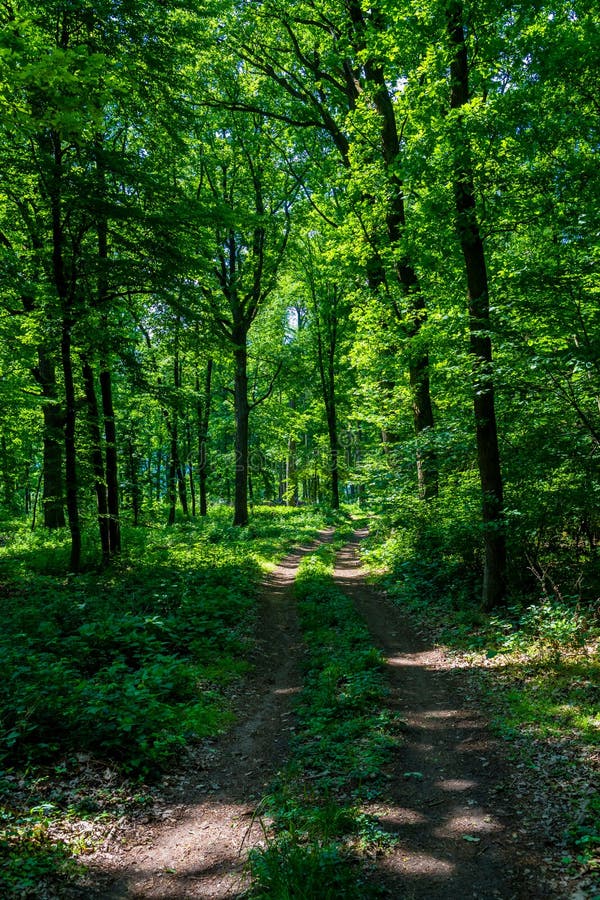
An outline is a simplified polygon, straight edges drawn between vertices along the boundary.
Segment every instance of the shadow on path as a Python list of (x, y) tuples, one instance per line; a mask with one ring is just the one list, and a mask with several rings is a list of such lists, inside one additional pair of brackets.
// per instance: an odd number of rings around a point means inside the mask
[(293, 695), (301, 688), (299, 660), (302, 644), (292, 589), (300, 559), (333, 537), (333, 529), (320, 532), (319, 541), (291, 552), (265, 579), (261, 587), (252, 673), (244, 683), (235, 704), (239, 722), (223, 737), (204, 742), (182, 773), (171, 776), (160, 821), (138, 826), (125, 835), (126, 843), (121, 846), (112, 845), (91, 857), (86, 887), (65, 893), (68, 898), (159, 898), (177, 900), (188, 898), (238, 898), (246, 886), (244, 863), (247, 850), (264, 842), (262, 827), (256, 817), (256, 805), (275, 772), (283, 766), (287, 756)]
[(417, 900), (481, 900), (549, 897), (543, 885), (536, 885), (517, 857), (513, 843), (509, 798), (503, 794), (503, 762), (483, 716), (467, 702), (469, 684), (464, 670), (453, 670), (440, 651), (428, 647), (415, 635), (401, 610), (366, 583), (357, 553), (359, 542), (368, 532), (360, 530), (336, 558), (335, 583), (350, 596), (386, 659), (390, 693), (389, 706), (403, 721), (398, 751), (387, 773), (388, 787), (384, 797), (366, 808), (399, 840), (395, 849), (376, 862), (371, 880), (389, 890), (389, 896)]

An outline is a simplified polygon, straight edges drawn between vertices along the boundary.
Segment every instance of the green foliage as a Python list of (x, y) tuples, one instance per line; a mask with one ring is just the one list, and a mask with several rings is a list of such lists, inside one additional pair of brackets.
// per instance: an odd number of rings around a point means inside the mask
[(311, 654), (304, 687), (297, 712), (302, 728), (296, 753), (304, 768), (318, 772), (326, 783), (342, 785), (375, 777), (393, 743), (387, 733), (391, 722), (378, 710), (385, 691), (383, 680), (381, 654), (372, 647), (366, 628), (354, 610), (352, 600), (331, 584), (328, 578), (334, 548), (324, 547), (301, 563), (296, 585), (302, 629)]
[[(311, 511), (262, 507), (247, 530), (230, 528), (228, 509), (217, 510), (207, 519), (173, 527), (136, 528), (127, 536), (130, 553), (110, 569), (74, 576), (57, 575), (52, 551), (60, 552), (62, 537), (16, 530), (13, 539), (0, 549), (6, 568), (0, 611), (0, 799), (0, 892), (7, 897), (36, 896), (76, 873), (72, 856), (91, 848), (76, 838), (64, 844), (52, 837), (52, 826), (66, 819), (120, 815), (130, 804), (145, 807), (147, 798), (131, 785), (156, 779), (200, 738), (217, 734), (232, 722), (225, 689), (245, 672), (253, 632), (255, 587), (265, 568), (294, 542), (310, 540), (322, 520)], [(79, 785), (83, 770), (103, 773), (90, 791)]]
[[(281, 552), (302, 528), (302, 513), (266, 509), (258, 513), (251, 533), (228, 528), (223, 515), (170, 532), (157, 529), (138, 533), (131, 561), (123, 560), (120, 568), (101, 573), (64, 577), (27, 573), (28, 556), (23, 551), (18, 567), (20, 577), (3, 584), (0, 672), (0, 755), (5, 765), (13, 765), (25, 756), (33, 762), (49, 761), (70, 750), (89, 751), (118, 762), (124, 770), (143, 777), (155, 776), (175, 753), (194, 739), (218, 732), (230, 719), (218, 688), (242, 673), (252, 618), (254, 586), (261, 573), (260, 561)], [(311, 518), (304, 516), (304, 534), (312, 534)], [(51, 551), (51, 539), (45, 536), (44, 545)], [(26, 549), (26, 537), (21, 537), (20, 550)], [(38, 547), (38, 537), (31, 537), (33, 547)], [(7, 558), (15, 547), (4, 548)]]
[(32, 816), (17, 817), (5, 812), (0, 812), (0, 889), (5, 897), (15, 898), (39, 896), (47, 880), (51, 883), (77, 871), (77, 867), (67, 846), (54, 840), (48, 835), (46, 822), (38, 816), (39, 810), (32, 810)]
[(368, 896), (362, 889), (356, 878), (356, 873), (337, 844), (320, 842), (299, 844), (290, 837), (270, 842), (264, 850), (252, 850), (249, 859), (249, 864), (255, 883), (250, 895), (258, 900), (287, 900), (295, 897), (301, 900), (335, 900), (339, 898), (360, 898)]
[(586, 870), (596, 872), (600, 871), (600, 793), (593, 791), (583, 802), (578, 821), (572, 824), (568, 830), (567, 837), (568, 842), (574, 853), (574, 858), (568, 857), (563, 861), (568, 865), (575, 864), (583, 866)]

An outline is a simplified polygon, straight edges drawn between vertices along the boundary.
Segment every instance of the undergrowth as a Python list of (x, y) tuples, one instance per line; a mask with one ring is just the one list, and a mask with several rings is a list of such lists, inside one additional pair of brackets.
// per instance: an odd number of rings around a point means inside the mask
[[(481, 573), (472, 549), (478, 542), (472, 533), (468, 542), (459, 528), (453, 536), (442, 506), (397, 513), (395, 523), (379, 523), (366, 545), (363, 560), (394, 601), (408, 612), (414, 625), (434, 638), (441, 646), (466, 660), (482, 685), (482, 698), (489, 705), (496, 731), (504, 738), (518, 743), (517, 754), (530, 754), (533, 740), (552, 760), (566, 746), (572, 747), (577, 760), (587, 757), (600, 740), (600, 625), (595, 604), (576, 595), (535, 577), (531, 579), (528, 592), (514, 590), (508, 606), (492, 615), (481, 611), (479, 597)], [(580, 797), (576, 782), (572, 791), (570, 820), (561, 839), (569, 849), (563, 865), (586, 872), (600, 871), (600, 804), (595, 793)], [(525, 764), (534, 768), (540, 764), (525, 760)]]
[[(216, 510), (208, 519), (182, 522), (172, 529), (155, 526), (129, 530), (125, 535), (126, 551), (120, 561), (104, 571), (90, 566), (80, 575), (67, 574), (63, 534), (29, 533), (16, 527), (0, 551), (3, 574), (0, 598), (0, 895), (27, 896), (52, 873), (65, 872), (74, 849), (52, 839), (48, 827), (60, 818), (86, 815), (84, 808), (74, 808), (73, 790), (60, 791), (61, 779), (72, 783), (94, 768), (131, 783), (154, 781), (198, 740), (222, 731), (233, 720), (227, 699), (227, 686), (242, 676), (251, 644), (256, 586), (265, 566), (296, 542), (311, 538), (322, 520), (307, 510), (256, 509), (250, 527), (234, 530), (229, 524), (230, 510)], [(111, 816), (102, 795), (103, 775), (87, 796), (88, 812)]]
[(374, 896), (374, 890), (361, 875), (360, 862), (362, 853), (385, 850), (394, 840), (375, 819), (361, 812), (360, 800), (379, 795), (381, 770), (396, 744), (395, 723), (389, 714), (381, 711), (385, 694), (381, 655), (371, 644), (368, 632), (349, 598), (333, 584), (331, 575), (334, 551), (347, 535), (344, 531), (334, 545), (325, 545), (301, 563), (296, 582), (300, 619), (307, 650), (304, 683), (296, 709), (297, 725), (289, 764), (273, 784), (261, 807), (271, 823), (265, 848), (251, 851), (248, 864), (253, 880), (252, 897), (279, 900), (292, 897), (312, 900)]

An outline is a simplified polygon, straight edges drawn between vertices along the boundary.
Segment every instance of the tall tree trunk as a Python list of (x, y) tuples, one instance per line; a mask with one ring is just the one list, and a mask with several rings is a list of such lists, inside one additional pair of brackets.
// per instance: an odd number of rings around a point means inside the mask
[(50, 136), (53, 159), (53, 169), (50, 193), (52, 228), (52, 265), (55, 290), (62, 307), (61, 339), (60, 344), (65, 397), (64, 434), (65, 458), (65, 482), (67, 515), (71, 538), (70, 570), (75, 572), (79, 570), (81, 557), (81, 532), (78, 501), (78, 490), (76, 444), (76, 401), (72, 357), (72, 342), (71, 333), (74, 323), (72, 316), (73, 294), (74, 285), (67, 283), (64, 252), (65, 237), (63, 229), (62, 210), (63, 157), (62, 138), (58, 132), (53, 131)]
[[(168, 481), (167, 490), (169, 503), (168, 526), (172, 526), (175, 524), (176, 512), (176, 462), (175, 462), (177, 450), (176, 449), (176, 431), (175, 437), (171, 436), (168, 476)], [(173, 445), (175, 441), (175, 448)]]
[(110, 553), (112, 557), (121, 552), (121, 540), (119, 498), (118, 467), (117, 440), (115, 414), (113, 400), (111, 372), (107, 360), (101, 361), (99, 378), (100, 384), (104, 422), (106, 473)]
[(336, 510), (339, 509), (340, 500), (339, 497), (339, 460), (338, 449), (337, 426), (337, 413), (335, 403), (333, 403), (327, 411), (327, 419), (330, 453), (331, 502), (332, 508)]
[[(198, 400), (197, 409), (198, 441), (198, 462), (200, 505), (200, 516), (207, 516), (208, 447), (208, 434), (211, 405), (211, 387), (213, 367), (213, 360), (209, 357), (206, 367), (204, 383), (204, 394), (203, 401)], [(199, 396), (199, 379), (197, 375), (196, 380), (196, 391)]]
[[(480, 232), (477, 214), (469, 141), (462, 122), (458, 118), (454, 138), (454, 188), (456, 211), (456, 226), (465, 263), (469, 314), (470, 351), (474, 360), (474, 410), (479, 472), (482, 495), (482, 514), (484, 530), (484, 553), (483, 606), (487, 611), (506, 603), (506, 553), (503, 487), (497, 431), (494, 394), (491, 338), (489, 334), (490, 322), (488, 279), (484, 247)], [(450, 69), (451, 87), (451, 108), (460, 110), (469, 100), (467, 45), (465, 41), (462, 2), (451, 2), (448, 7), (448, 32), (452, 53)]]
[(167, 409), (163, 407), (163, 414), (169, 438), (169, 454), (167, 484), (167, 495), (169, 503), (168, 525), (171, 526), (175, 524), (178, 478), (178, 470), (180, 470), (178, 455), (178, 426), (177, 411), (173, 409), (173, 420), (171, 420)]
[(105, 476), (99, 411), (95, 387), (93, 370), (88, 361), (83, 361), (82, 367), (83, 381), (87, 407), (87, 416), (91, 442), (91, 459), (97, 504), (98, 522), (103, 562), (108, 562), (110, 555), (109, 525), (106, 481)]
[(287, 499), (287, 504), (296, 507), (299, 501), (298, 483), (298, 479), (296, 461), (296, 456), (297, 450), (296, 441), (290, 436), (288, 440), (288, 444), (286, 462)]
[(178, 492), (183, 511), (187, 516), (187, 498), (185, 488), (185, 482), (179, 458), (178, 414), (176, 409), (173, 410), (173, 419), (171, 420), (167, 409), (163, 407), (163, 414), (170, 440), (169, 461), (167, 490), (169, 505), (168, 525), (175, 525), (176, 504)]
[(194, 476), (194, 469), (192, 457), (192, 439), (189, 418), (186, 421), (186, 439), (188, 475), (190, 492), (191, 506), (191, 513), (192, 517), (196, 517), (196, 490)]
[[(420, 497), (425, 501), (438, 495), (438, 466), (435, 450), (420, 445), (419, 439), (434, 427), (434, 422), (429, 373), (430, 366), (428, 348), (423, 345), (420, 334), (427, 320), (427, 310), (416, 272), (408, 257), (402, 256), (396, 263), (396, 275), (407, 303), (408, 333), (410, 340), (408, 368), (412, 402), (413, 424), (417, 442), (417, 477)], [(400, 147), (393, 105), (381, 69), (375, 68), (371, 75), (380, 86), (375, 96), (375, 103), (382, 120), (382, 140), (384, 160), (389, 169), (396, 164), (400, 153)], [(393, 248), (401, 241), (405, 225), (404, 190), (403, 183), (395, 173), (389, 176), (392, 192), (386, 220), (388, 237)], [(398, 309), (399, 316), (402, 317), (402, 310)]]
[(43, 468), (39, 474), (36, 485), (36, 489), (35, 489), (32, 507), (32, 513), (31, 532), (35, 531), (36, 526), (36, 522), (37, 510), (40, 492), (42, 484), (43, 472)]
[(249, 464), (248, 453), (249, 431), (249, 414), (247, 360), (247, 331), (239, 327), (234, 334), (234, 397), (235, 419), (235, 476), (234, 517), (233, 522), (234, 526), (244, 526), (248, 524), (248, 472)]
[(177, 477), (178, 493), (180, 502), (184, 516), (188, 517), (189, 513), (187, 495), (187, 486), (184, 472), (184, 468), (181, 463), (180, 459), (178, 454), (176, 470)]
[(162, 450), (160, 447), (157, 452), (156, 480), (156, 501), (160, 503), (161, 497), (162, 475)]
[(139, 482), (139, 454), (133, 437), (130, 431), (127, 441), (129, 468), (129, 477), (131, 488), (131, 505), (133, 516), (133, 522), (134, 528), (138, 526), (142, 503), (142, 493)]
[(330, 478), (331, 490), (331, 504), (333, 509), (339, 509), (339, 473), (336, 394), (336, 385), (335, 378), (338, 323), (337, 291), (335, 287), (331, 291), (331, 301), (324, 316), (320, 315), (316, 293), (314, 295), (315, 306), (314, 310), (317, 335), (317, 354), (323, 401), (325, 406), (329, 445)]
[(40, 347), (38, 351), (38, 364), (34, 371), (34, 375), (40, 387), (44, 399), (42, 407), (43, 421), (43, 486), (42, 501), (44, 526), (49, 529), (65, 527), (63, 465), (64, 413), (59, 403), (54, 363), (44, 348)]
[(61, 355), (65, 395), (65, 420), (64, 429), (65, 451), (65, 470), (66, 502), (68, 521), (71, 537), (70, 571), (75, 572), (79, 571), (81, 558), (81, 532), (78, 501), (78, 486), (75, 430), (76, 426), (76, 399), (73, 372), (71, 334), (72, 322), (68, 319), (63, 322), (61, 340)]
[[(105, 462), (108, 514), (109, 550), (110, 557), (119, 554), (121, 550), (121, 538), (119, 497), (117, 438), (112, 389), (112, 379), (109, 359), (106, 355), (100, 362), (100, 383), (105, 439)], [(99, 262), (98, 291), (97, 303), (102, 311), (102, 321), (105, 334), (109, 332), (108, 307), (109, 300), (108, 265), (109, 250), (108, 237), (108, 223), (103, 204), (106, 204), (106, 172), (102, 153), (103, 145), (103, 135), (98, 135), (96, 139), (96, 155), (98, 190), (100, 200), (97, 224), (98, 258)]]
[[(179, 403), (179, 390), (181, 386), (181, 369), (179, 357), (179, 352), (177, 347), (174, 362), (174, 377), (175, 399), (176, 407), (173, 413), (173, 421), (172, 450), (177, 480), (178, 494), (183, 513), (187, 518), (188, 514), (187, 487), (184, 472), (179, 452), (179, 413), (178, 409)], [(177, 335), (179, 330), (179, 318), (177, 321)]]
[(24, 472), (24, 477), (23, 481), (24, 485), (24, 512), (27, 517), (31, 511), (32, 496), (30, 480), (31, 475), (29, 462), (25, 467)]

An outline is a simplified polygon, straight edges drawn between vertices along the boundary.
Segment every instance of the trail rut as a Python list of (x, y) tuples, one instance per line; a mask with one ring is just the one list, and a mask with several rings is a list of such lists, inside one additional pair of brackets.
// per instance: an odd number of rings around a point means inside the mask
[(546, 885), (534, 883), (535, 856), (520, 860), (514, 850), (511, 811), (505, 805), (503, 780), (506, 766), (490, 733), (484, 715), (465, 698), (468, 687), (463, 670), (453, 670), (439, 650), (428, 648), (414, 632), (401, 611), (366, 582), (357, 551), (365, 532), (358, 532), (336, 558), (335, 581), (352, 599), (385, 657), (390, 694), (388, 704), (404, 721), (402, 740), (395, 758), (388, 771), (388, 789), (383, 800), (371, 805), (369, 811), (399, 839), (396, 849), (377, 862), (371, 879), (389, 892), (389, 896), (417, 900), (460, 900), (464, 898), (524, 900), (551, 896)]

